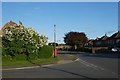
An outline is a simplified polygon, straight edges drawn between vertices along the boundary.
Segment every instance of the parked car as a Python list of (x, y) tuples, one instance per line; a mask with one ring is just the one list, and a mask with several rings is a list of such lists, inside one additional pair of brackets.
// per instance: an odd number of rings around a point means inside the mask
[(113, 52), (120, 52), (120, 48), (116, 47), (115, 47), (110, 50)]

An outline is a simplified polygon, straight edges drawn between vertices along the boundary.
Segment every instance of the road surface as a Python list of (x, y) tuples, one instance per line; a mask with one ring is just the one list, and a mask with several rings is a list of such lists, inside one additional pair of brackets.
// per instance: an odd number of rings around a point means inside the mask
[[(61, 54), (59, 54), (59, 56), (63, 56), (64, 61), (65, 60), (64, 55), (73, 54), (77, 56), (77, 59), (70, 63), (63, 64), (59, 64), (51, 66), (45, 67), (40, 67), (42, 66), (38, 67), (29, 69), (11, 70), (3, 70), (3, 78), (84, 78), (90, 80), (90, 79), (99, 78), (117, 78), (119, 77), (118, 72), (118, 62), (119, 58), (117, 58), (117, 54), (98, 54), (82, 53), (69, 52), (65, 52)], [(67, 54), (64, 54), (65, 53)]]

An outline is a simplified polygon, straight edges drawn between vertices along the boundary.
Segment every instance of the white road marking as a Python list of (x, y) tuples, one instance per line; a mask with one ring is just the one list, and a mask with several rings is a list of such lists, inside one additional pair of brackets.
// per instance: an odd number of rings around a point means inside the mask
[[(106, 69), (99, 66), (93, 64), (85, 61), (81, 59), (79, 59), (75, 60), (87, 66), (88, 67), (95, 68), (93, 69), (100, 70), (105, 71), (105, 70), (110, 72), (109, 70)], [(117, 73), (113, 72), (111, 72), (111, 73), (115, 75), (119, 75)]]
[(97, 69), (99, 67), (95, 65), (82, 60), (77, 61), (89, 67)]

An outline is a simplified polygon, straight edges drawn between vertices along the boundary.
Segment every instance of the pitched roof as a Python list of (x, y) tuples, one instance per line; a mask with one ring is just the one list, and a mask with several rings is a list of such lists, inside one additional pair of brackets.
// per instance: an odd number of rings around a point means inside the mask
[(115, 33), (110, 37), (109, 38), (109, 39), (120, 38), (120, 31), (119, 31)]
[(117, 36), (116, 34), (115, 38), (120, 38), (120, 31), (118, 31)]
[(8, 22), (3, 26), (17, 26), (17, 24), (15, 22), (11, 21), (9, 22)]
[(7, 26), (14, 26), (12, 27), (18, 26), (15, 22), (11, 21), (9, 22), (8, 22), (3, 26), (2, 30), (5, 30), (3, 29)]
[(15, 22), (11, 21), (9, 22), (7, 22), (0, 30), (0, 38), (2, 35), (2, 30), (3, 32), (6, 26), (10, 26), (14, 27), (18, 26)]
[(90, 40), (88, 40), (87, 43), (91, 43), (95, 40), (92, 39)]
[(108, 37), (105, 33), (105, 36), (102, 37), (98, 40), (107, 40), (108, 38)]
[(95, 40), (96, 41), (107, 40), (109, 38), (106, 34), (100, 38), (97, 37)]
[(0, 38), (2, 34), (2, 29), (0, 29)]
[(100, 39), (100, 38), (97, 37), (95, 40), (96, 41)]

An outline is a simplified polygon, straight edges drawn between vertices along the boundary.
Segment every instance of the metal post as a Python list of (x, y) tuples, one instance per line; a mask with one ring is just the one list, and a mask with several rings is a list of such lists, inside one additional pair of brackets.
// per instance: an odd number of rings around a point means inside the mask
[(56, 25), (54, 25), (54, 59), (56, 56)]
[(54, 48), (56, 48), (56, 25), (54, 25)]

